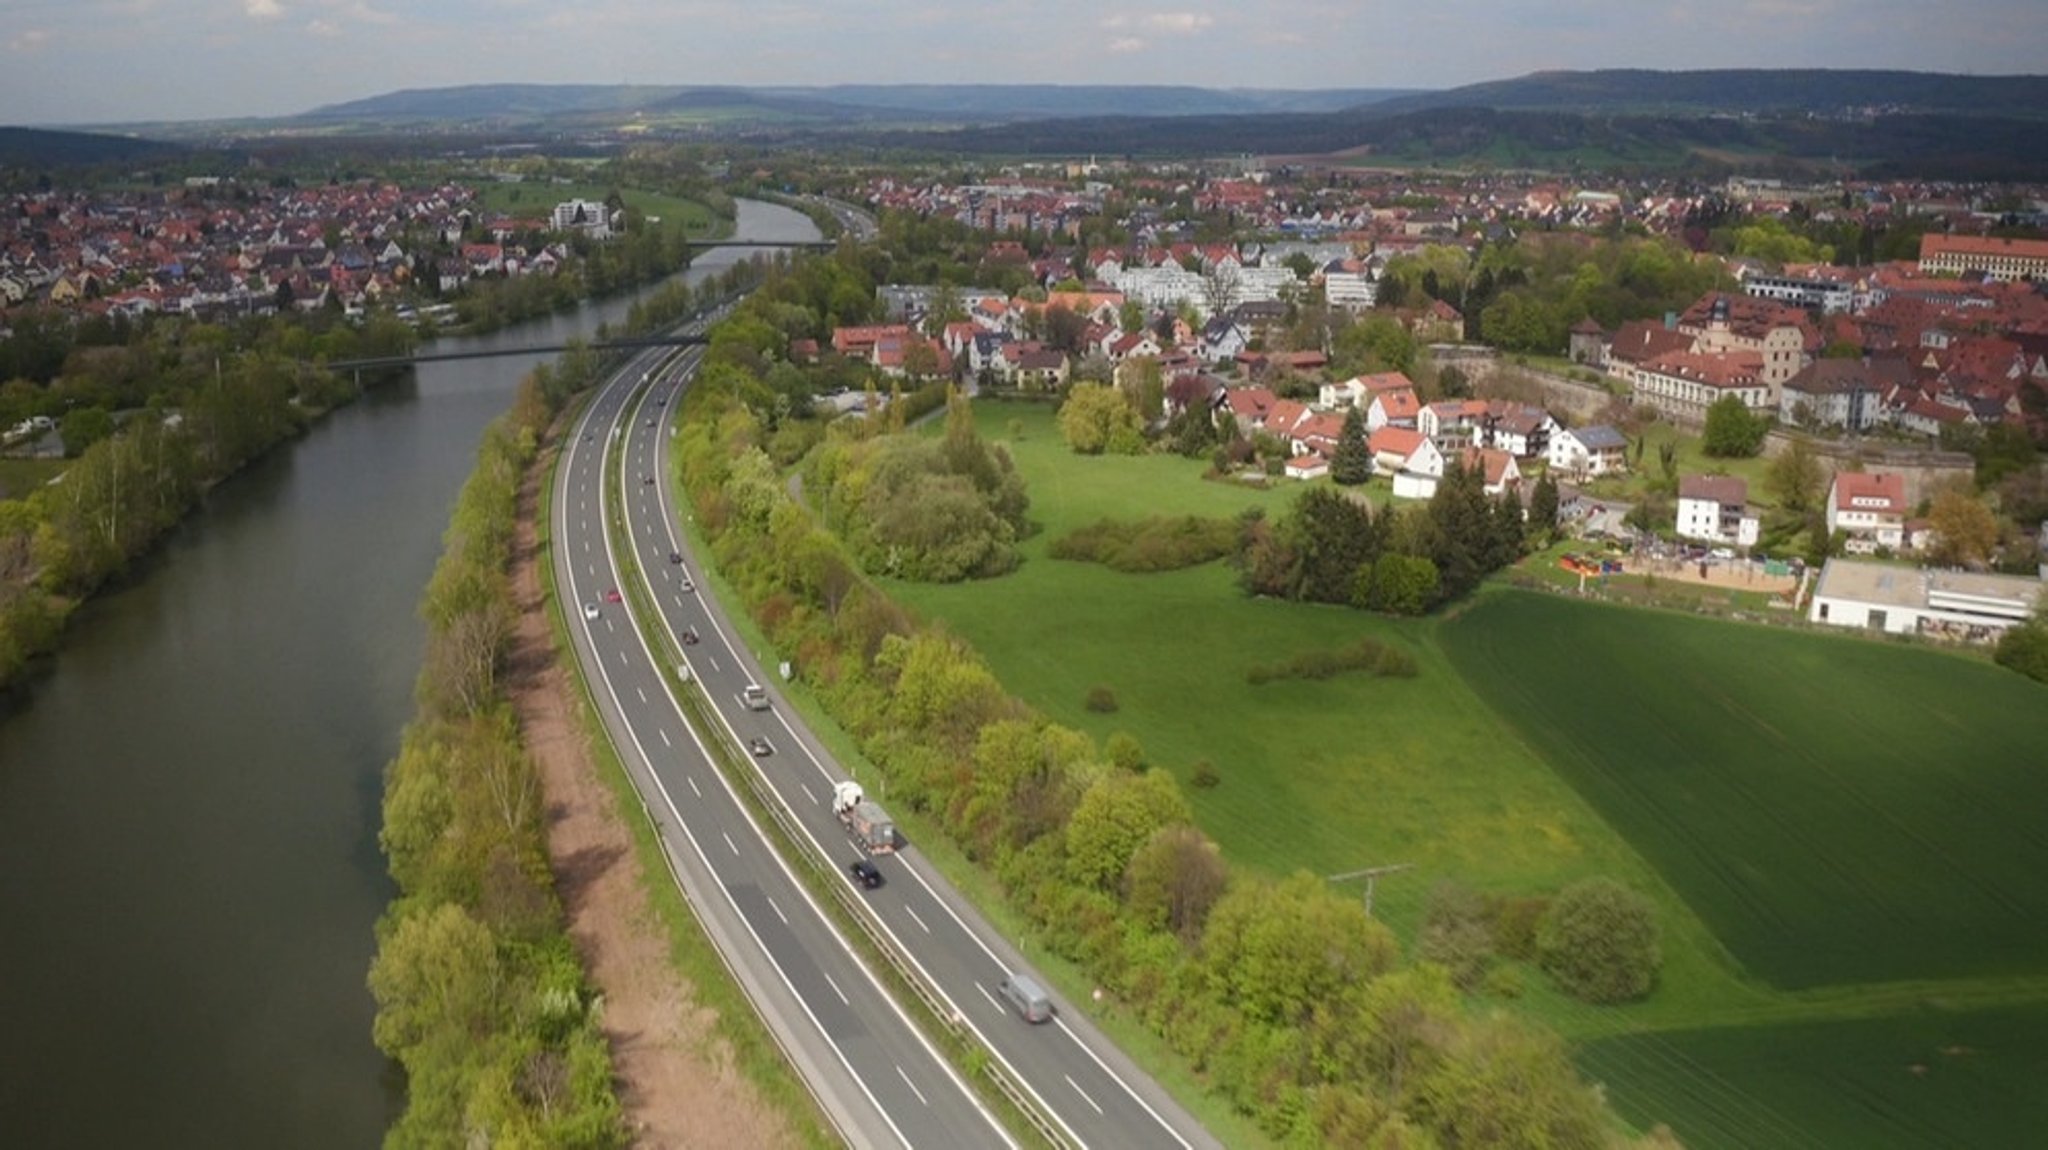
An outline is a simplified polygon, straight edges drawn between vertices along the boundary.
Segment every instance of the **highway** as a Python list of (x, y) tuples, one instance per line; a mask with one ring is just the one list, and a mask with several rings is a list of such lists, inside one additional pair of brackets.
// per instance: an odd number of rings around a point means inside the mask
[[(620, 427), (621, 414), (645, 376), (667, 395), (696, 364), (701, 348), (680, 353), (651, 351), (639, 354), (601, 389), (570, 430), (552, 492), (552, 562), (577, 656), (582, 661), (601, 716), (652, 815), (687, 897), (742, 985), (847, 1143), (863, 1147), (1015, 1147), (1014, 1141), (872, 975), (767, 840), (691, 728), (624, 602), (611, 599), (627, 586), (605, 526), (621, 494), (605, 482), (607, 454), (623, 450), (636, 542), (647, 533), (640, 510), (662, 484), (641, 484), (655, 432), (644, 415)], [(642, 576), (665, 612), (692, 603), (665, 548), (641, 549)]]
[[(1054, 995), (1057, 1012), (1050, 1024), (1029, 1025), (997, 997), (996, 986), (1008, 974), (1021, 971), (1050, 986), (912, 846), (895, 855), (875, 857), (886, 884), (861, 894), (888, 934), (947, 1002), (949, 1014), (977, 1035), (1052, 1117), (1066, 1142), (1087, 1147), (1216, 1147), (1220, 1144), (1067, 1002)], [(650, 388), (626, 426), (624, 481), (627, 524), (639, 570), (662, 617), (641, 624), (665, 629), (670, 650), (680, 651), (714, 707), (734, 747), (744, 749), (753, 738), (767, 739), (772, 753), (749, 759), (821, 855), (844, 880), (847, 864), (861, 856), (830, 810), (833, 785), (851, 776), (833, 761), (777, 690), (778, 680), (737, 639), (720, 605), (703, 590), (701, 575), (679, 518), (668, 457), (673, 401), (688, 379), (671, 375)], [(764, 687), (773, 703), (767, 711), (746, 710), (738, 698), (749, 683)], [(700, 642), (686, 647), (680, 637), (693, 629)], [(699, 588), (693, 592), (680, 589), (686, 576)]]

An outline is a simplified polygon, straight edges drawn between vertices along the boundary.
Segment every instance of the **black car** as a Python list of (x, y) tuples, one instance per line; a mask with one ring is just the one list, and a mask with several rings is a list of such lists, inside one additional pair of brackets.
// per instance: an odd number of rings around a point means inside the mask
[(680, 565), (683, 561), (683, 557), (679, 551), (671, 551), (669, 554), (669, 563)]
[(868, 889), (875, 889), (883, 885), (883, 877), (878, 868), (871, 862), (863, 859), (848, 864), (848, 871), (857, 884)]

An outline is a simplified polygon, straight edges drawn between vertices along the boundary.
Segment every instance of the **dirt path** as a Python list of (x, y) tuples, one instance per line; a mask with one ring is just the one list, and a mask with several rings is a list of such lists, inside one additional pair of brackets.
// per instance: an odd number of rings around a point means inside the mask
[(573, 940), (604, 1001), (604, 1027), (611, 1042), (622, 1100), (635, 1146), (663, 1149), (689, 1147), (793, 1147), (801, 1145), (782, 1113), (768, 1106), (734, 1065), (730, 1050), (714, 1029), (716, 1015), (696, 1002), (693, 988), (672, 968), (662, 927), (646, 900), (643, 872), (612, 793), (601, 779), (579, 723), (572, 679), (556, 665), (540, 572), (535, 522), (538, 478), (546, 475), (550, 460), (543, 458), (531, 472), (521, 492), (520, 530), (515, 544), (514, 592), (522, 612), (506, 674), (506, 688), (518, 711), (524, 739), (538, 766), (547, 805), (549, 851)]

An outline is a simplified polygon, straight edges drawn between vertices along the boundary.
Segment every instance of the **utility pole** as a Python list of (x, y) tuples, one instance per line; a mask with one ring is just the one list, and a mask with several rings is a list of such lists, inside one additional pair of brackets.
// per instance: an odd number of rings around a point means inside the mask
[(1361, 878), (1365, 879), (1364, 908), (1368, 918), (1372, 917), (1377, 878), (1381, 876), (1412, 869), (1415, 864), (1403, 863), (1368, 868), (1327, 876), (1327, 881), (1338, 882)]

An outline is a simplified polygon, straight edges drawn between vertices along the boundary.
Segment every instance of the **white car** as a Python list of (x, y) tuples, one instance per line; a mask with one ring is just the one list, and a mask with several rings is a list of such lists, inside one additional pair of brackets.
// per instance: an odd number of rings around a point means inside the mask
[(600, 608), (598, 604), (594, 602), (586, 602), (583, 606), (584, 617), (589, 620), (597, 620), (600, 616)]

